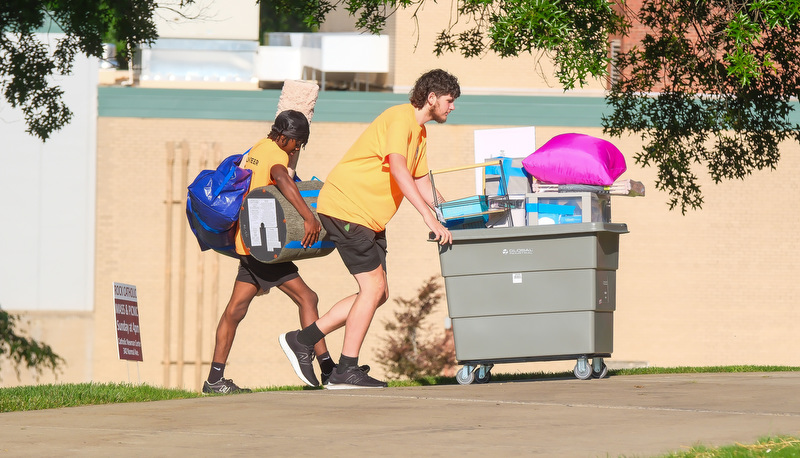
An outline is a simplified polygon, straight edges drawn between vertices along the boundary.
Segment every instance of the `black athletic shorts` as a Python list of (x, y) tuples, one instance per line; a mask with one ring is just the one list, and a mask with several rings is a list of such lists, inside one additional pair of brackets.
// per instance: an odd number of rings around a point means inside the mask
[(278, 286), (292, 279), (299, 277), (298, 269), (296, 265), (292, 262), (269, 264), (263, 263), (248, 255), (249, 256), (240, 256), (240, 262), (236, 281), (246, 282), (258, 286), (260, 294), (267, 293), (270, 288)]
[(381, 265), (386, 273), (386, 261), (387, 245), (385, 231), (376, 232), (369, 228), (358, 224), (345, 221), (322, 214), (317, 214), (331, 241), (335, 243), (337, 250), (349, 272), (353, 275), (371, 271)]

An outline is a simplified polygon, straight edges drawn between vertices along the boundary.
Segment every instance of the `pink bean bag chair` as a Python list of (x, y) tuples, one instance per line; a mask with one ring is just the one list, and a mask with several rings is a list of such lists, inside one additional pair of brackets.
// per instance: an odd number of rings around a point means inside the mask
[(557, 184), (580, 184), (609, 186), (613, 184), (616, 179), (626, 171), (626, 164), (623, 154), (611, 142), (584, 134), (569, 133), (555, 136), (522, 161), (523, 168), (531, 175), (542, 182)]

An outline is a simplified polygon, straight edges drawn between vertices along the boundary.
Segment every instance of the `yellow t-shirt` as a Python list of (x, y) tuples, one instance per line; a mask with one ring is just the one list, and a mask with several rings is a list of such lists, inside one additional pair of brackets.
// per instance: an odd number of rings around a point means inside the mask
[(377, 232), (381, 231), (396, 212), (403, 198), (402, 192), (391, 177), (388, 161), (388, 154), (399, 154), (405, 157), (408, 169), (415, 178), (421, 177), (428, 173), (426, 150), (426, 128), (417, 123), (412, 105), (408, 103), (391, 107), (378, 116), (361, 135), (327, 177), (317, 201), (317, 212), (339, 219), (363, 225)]
[[(284, 151), (271, 139), (265, 138), (255, 144), (245, 156), (242, 167), (246, 169), (252, 170), (249, 192), (256, 188), (275, 184), (270, 172), (272, 167), (277, 164), (288, 166), (289, 158), (288, 154)], [(237, 223), (237, 228), (235, 240), (236, 252), (241, 255), (248, 255), (249, 252), (243, 243), (240, 229)]]

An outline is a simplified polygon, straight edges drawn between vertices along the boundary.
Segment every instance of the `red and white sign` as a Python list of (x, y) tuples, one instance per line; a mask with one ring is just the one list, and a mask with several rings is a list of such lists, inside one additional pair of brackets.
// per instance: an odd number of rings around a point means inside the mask
[(118, 346), (119, 358), (124, 360), (137, 361), (143, 361), (139, 322), (138, 305), (136, 286), (114, 282), (115, 327), (116, 331)]

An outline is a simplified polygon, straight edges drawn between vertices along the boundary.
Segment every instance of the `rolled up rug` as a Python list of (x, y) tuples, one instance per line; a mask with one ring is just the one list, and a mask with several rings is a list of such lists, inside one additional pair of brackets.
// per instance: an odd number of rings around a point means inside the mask
[[(327, 237), (327, 233), (323, 228), (316, 243), (304, 249), (301, 244), (304, 233), (304, 221), (292, 204), (287, 200), (275, 185), (254, 188), (245, 198), (240, 213), (239, 221), (243, 243), (255, 259), (265, 263), (278, 263), (324, 256), (331, 253), (336, 247)], [(302, 196), (316, 217), (316, 202), (323, 182), (318, 180), (296, 182)]]

